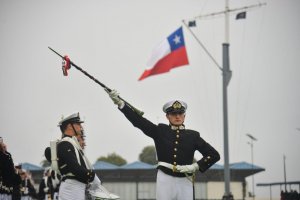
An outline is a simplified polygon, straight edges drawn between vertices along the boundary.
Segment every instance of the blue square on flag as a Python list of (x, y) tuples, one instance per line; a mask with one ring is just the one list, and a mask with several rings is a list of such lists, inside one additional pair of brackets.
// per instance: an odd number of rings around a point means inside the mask
[(171, 49), (171, 51), (173, 51), (185, 45), (184, 43), (183, 34), (182, 28), (180, 28), (178, 29), (170, 35), (167, 39), (170, 45)]

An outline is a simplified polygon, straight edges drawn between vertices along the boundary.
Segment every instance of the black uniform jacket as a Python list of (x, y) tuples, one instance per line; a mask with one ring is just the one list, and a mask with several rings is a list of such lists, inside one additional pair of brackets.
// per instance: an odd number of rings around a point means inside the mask
[[(56, 189), (54, 189), (51, 177), (43, 177), (39, 185), (38, 199), (40, 200), (44, 200), (45, 199), (45, 195), (50, 194), (52, 200), (54, 196), (54, 190)], [(48, 191), (49, 192), (45, 192), (44, 190), (47, 186), (49, 188)], [(46, 183), (45, 184), (45, 179), (47, 179)]]
[[(158, 161), (166, 162), (175, 165), (189, 165), (193, 163), (193, 160), (195, 151), (199, 151), (203, 156), (203, 158), (197, 162), (199, 166), (199, 171), (204, 172), (221, 158), (219, 154), (210, 144), (208, 144), (205, 140), (201, 138), (199, 133), (193, 130), (185, 129), (179, 129), (175, 130), (171, 129), (171, 126), (164, 124), (160, 124), (156, 125), (151, 122), (138, 114), (125, 104), (124, 108), (120, 109), (130, 122), (136, 127), (143, 131), (143, 133), (152, 138), (154, 141), (157, 153)], [(178, 173), (160, 166), (159, 167), (161, 170), (170, 175), (177, 176), (185, 176), (182, 174)]]
[[(22, 180), (21, 185), (21, 196), (29, 196), (35, 198), (37, 198), (37, 194), (35, 189), (33, 185), (29, 179), (24, 179), (26, 180)], [(25, 193), (25, 189), (26, 187), (28, 191), (27, 192), (29, 193)]]
[(18, 186), (21, 182), (21, 178), (18, 173), (16, 175), (13, 160), (11, 154), (8, 152), (0, 152), (0, 173), (1, 177), (0, 179), (2, 182), (2, 186), (6, 188), (6, 190), (0, 191), (0, 193), (4, 193), (11, 194), (13, 191), (12, 187)]
[[(58, 143), (57, 148), (58, 163), (59, 169), (63, 177), (63, 181), (67, 178), (71, 179), (75, 179), (81, 182), (86, 184), (94, 180), (95, 173), (91, 169), (87, 169), (87, 168), (83, 159), (80, 153), (79, 152), (80, 161), (80, 165), (78, 162), (75, 151), (77, 151), (71, 143), (67, 141), (62, 141)], [(70, 172), (76, 176), (69, 176), (65, 174), (70, 173)]]

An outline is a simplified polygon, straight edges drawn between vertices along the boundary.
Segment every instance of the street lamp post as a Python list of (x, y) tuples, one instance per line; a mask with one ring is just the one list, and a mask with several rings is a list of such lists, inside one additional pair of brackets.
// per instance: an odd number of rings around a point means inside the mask
[(283, 159), (284, 169), (284, 178), (285, 188), (285, 192), (287, 192), (286, 178), (286, 161), (285, 163), (286, 159), (286, 157), (287, 156), (283, 155)]
[[(253, 169), (254, 160), (253, 149), (253, 141), (257, 141), (257, 139), (250, 134), (246, 134), (251, 140), (252, 141), (247, 143), (250, 145), (251, 149), (251, 155), (252, 169)], [(252, 194), (253, 200), (255, 199), (255, 195), (254, 184), (254, 175), (252, 175)]]

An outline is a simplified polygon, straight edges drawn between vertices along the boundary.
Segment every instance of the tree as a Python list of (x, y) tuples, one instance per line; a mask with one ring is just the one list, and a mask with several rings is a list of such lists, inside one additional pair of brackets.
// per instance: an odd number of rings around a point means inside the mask
[(97, 161), (103, 161), (113, 164), (120, 166), (128, 163), (127, 162), (127, 161), (119, 155), (118, 155), (115, 153), (110, 153), (112, 154), (108, 154), (105, 158), (105, 156), (102, 156), (97, 159)]
[(139, 160), (146, 163), (154, 165), (155, 164), (157, 164), (156, 153), (156, 151), (155, 146), (151, 145), (150, 146), (146, 146), (139, 155)]
[(51, 165), (51, 164), (48, 160), (44, 159), (46, 160), (42, 160), (40, 163), (40, 165), (44, 168), (52, 166)]

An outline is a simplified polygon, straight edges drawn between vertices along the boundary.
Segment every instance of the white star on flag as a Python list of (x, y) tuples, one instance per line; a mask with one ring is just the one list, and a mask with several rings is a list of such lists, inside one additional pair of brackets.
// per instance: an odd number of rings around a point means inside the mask
[(175, 38), (172, 40), (176, 43), (175, 44), (181, 43), (180, 38), (178, 35), (175, 35)]

